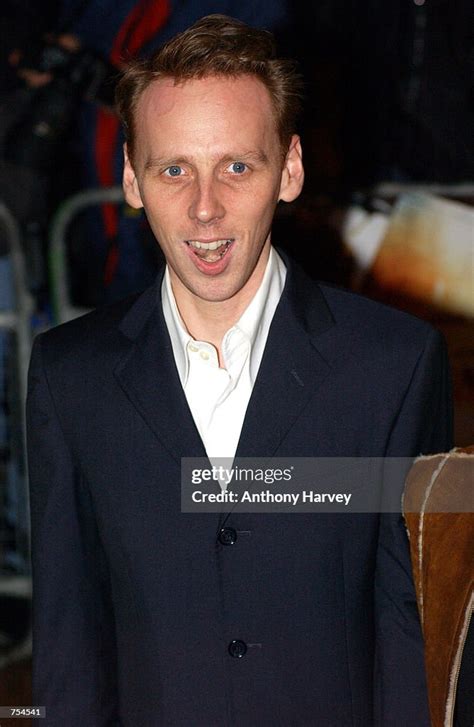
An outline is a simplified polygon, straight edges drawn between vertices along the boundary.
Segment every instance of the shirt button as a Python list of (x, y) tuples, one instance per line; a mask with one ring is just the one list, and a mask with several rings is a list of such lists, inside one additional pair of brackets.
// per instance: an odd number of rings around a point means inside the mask
[(209, 354), (205, 351), (201, 351), (200, 354), (200, 356), (202, 359), (207, 361), (209, 358)]
[(247, 646), (244, 641), (238, 640), (233, 640), (228, 647), (229, 654), (234, 658), (242, 658), (246, 654), (247, 650)]
[(199, 350), (196, 346), (192, 344), (188, 344), (188, 347), (191, 352), (197, 352)]
[(237, 533), (235, 529), (230, 527), (225, 527), (220, 530), (218, 537), (218, 539), (222, 545), (226, 545), (227, 546), (235, 544), (237, 537)]

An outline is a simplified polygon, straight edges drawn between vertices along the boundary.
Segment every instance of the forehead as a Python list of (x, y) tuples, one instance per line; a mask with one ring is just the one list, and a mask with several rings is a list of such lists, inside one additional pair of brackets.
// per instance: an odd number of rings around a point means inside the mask
[[(250, 145), (271, 148), (276, 145), (277, 130), (272, 101), (269, 92), (260, 80), (252, 76), (241, 76), (233, 78), (211, 76), (201, 79), (194, 79), (179, 83), (167, 78), (155, 81), (146, 88), (138, 102), (135, 115), (136, 143), (139, 152), (149, 153), (149, 146), (170, 147), (184, 145), (192, 149), (218, 149), (219, 145), (226, 146), (232, 142), (236, 149)], [(188, 149), (176, 148), (182, 154)]]

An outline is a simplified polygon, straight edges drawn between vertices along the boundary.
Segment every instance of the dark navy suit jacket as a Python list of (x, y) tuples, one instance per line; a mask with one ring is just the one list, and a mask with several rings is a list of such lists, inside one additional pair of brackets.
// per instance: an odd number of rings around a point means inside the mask
[[(429, 725), (421, 635), (402, 516), (391, 514), (183, 514), (180, 510), (180, 459), (185, 456), (206, 456), (179, 381), (160, 301), (158, 285), (133, 300), (98, 311), (37, 337), (32, 358), (28, 407), (34, 595), (34, 703), (47, 706), (45, 726), (94, 727), (119, 724), (128, 727), (370, 727), (420, 727)], [(313, 282), (290, 263), (286, 286), (276, 312), (236, 452), (240, 456), (408, 456), (444, 450), (451, 445), (449, 392), (446, 355), (439, 334), (424, 322), (348, 292)], [(223, 523), (236, 531), (237, 540), (230, 548), (216, 537)], [(232, 657), (227, 647), (235, 639), (245, 642), (248, 652), (241, 658)]]

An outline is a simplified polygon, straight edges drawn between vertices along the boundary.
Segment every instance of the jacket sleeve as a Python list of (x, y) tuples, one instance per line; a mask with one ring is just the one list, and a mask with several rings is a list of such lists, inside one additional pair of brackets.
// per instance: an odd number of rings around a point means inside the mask
[[(429, 714), (424, 662), (424, 649), (412, 573), (408, 540), (402, 514), (385, 513), (380, 515), (380, 525), (375, 582), (376, 645), (375, 684), (375, 724), (379, 727), (398, 727), (403, 724), (427, 727), (431, 724)], [(448, 360), (443, 340), (437, 331), (430, 329), (425, 345), (415, 368), (392, 430), (386, 454), (390, 457), (408, 457), (450, 450), (452, 446), (452, 408)]]
[(116, 665), (112, 601), (105, 553), (99, 538), (89, 491), (63, 434), (42, 360), (43, 335), (35, 340), (30, 367), (27, 406), (27, 425), (32, 541), (33, 617), (33, 703), (46, 707), (45, 727), (106, 727), (119, 724), (117, 714)]

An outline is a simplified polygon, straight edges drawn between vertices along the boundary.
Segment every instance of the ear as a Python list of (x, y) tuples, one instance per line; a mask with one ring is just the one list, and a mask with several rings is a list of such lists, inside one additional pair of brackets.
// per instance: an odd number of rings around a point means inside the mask
[(126, 202), (132, 207), (136, 209), (142, 208), (143, 205), (137, 180), (133, 167), (128, 154), (127, 144), (125, 143), (123, 147), (124, 155), (123, 187)]
[(279, 195), (279, 200), (290, 202), (296, 199), (299, 195), (302, 189), (304, 181), (304, 169), (302, 159), (302, 151), (300, 139), (298, 135), (293, 135), (290, 144), (282, 171)]

